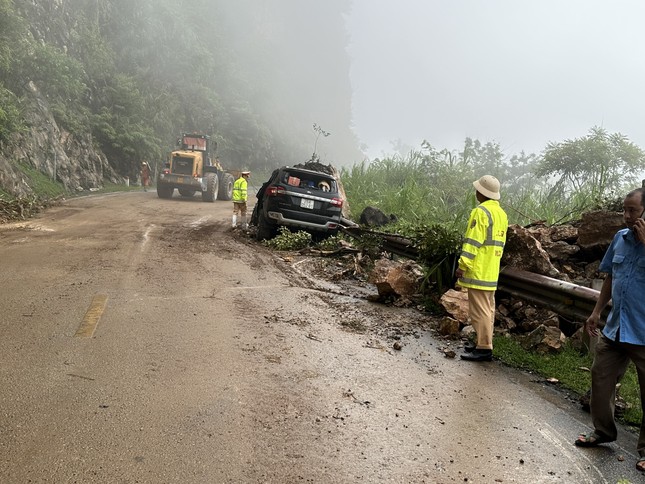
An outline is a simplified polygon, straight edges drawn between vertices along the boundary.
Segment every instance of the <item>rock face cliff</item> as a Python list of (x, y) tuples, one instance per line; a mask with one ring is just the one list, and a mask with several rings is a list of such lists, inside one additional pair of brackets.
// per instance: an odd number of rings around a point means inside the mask
[(59, 181), (67, 191), (79, 191), (102, 187), (105, 180), (115, 183), (125, 183), (125, 179), (114, 172), (104, 154), (94, 147), (89, 133), (81, 137), (75, 136), (61, 129), (57, 124), (46, 101), (32, 82), (27, 85), (27, 94), (24, 99), (24, 109), (23, 113), (27, 126), (24, 132), (14, 133), (8, 143), (0, 147), (0, 188), (9, 194), (18, 197), (29, 195), (34, 192), (34, 184), (28, 175), (30, 169), (46, 175), (52, 180)]
[[(20, 100), (20, 114), (23, 127), (4, 140), (0, 140), (0, 192), (16, 197), (28, 196), (40, 190), (44, 179), (54, 181), (69, 192), (99, 188), (107, 181), (114, 183), (125, 183), (125, 178), (116, 173), (101, 150), (95, 145), (88, 125), (74, 134), (62, 128), (55, 115), (47, 95), (41, 90), (46, 87), (47, 77), (38, 76), (40, 81), (32, 82), (29, 70), (23, 68), (24, 58), (16, 58), (12, 81), (0, 76), (0, 87), (11, 88)], [(20, 23), (15, 19), (22, 18), (28, 26), (28, 37), (13, 38), (14, 43), (21, 43), (26, 56), (36, 44), (40, 46), (53, 45), (66, 53), (75, 27), (74, 18), (68, 13), (72, 5), (63, 0), (56, 0), (44, 2), (36, 1), (14, 1), (13, 22)], [(14, 80), (16, 71), (19, 73), (19, 84)]]

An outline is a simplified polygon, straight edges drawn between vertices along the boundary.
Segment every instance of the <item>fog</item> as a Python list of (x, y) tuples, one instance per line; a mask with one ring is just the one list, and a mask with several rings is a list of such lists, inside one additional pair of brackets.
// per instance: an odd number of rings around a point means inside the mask
[(593, 125), (603, 126), (610, 132), (621, 132), (641, 147), (645, 147), (645, 132), (643, 128), (645, 65), (640, 56), (645, 42), (645, 2), (634, 0), (540, 0), (353, 0), (351, 11), (346, 20), (350, 39), (348, 50), (351, 62), (354, 130), (370, 158), (392, 152), (393, 141), (417, 148), (424, 138), (437, 148), (460, 149), (466, 137), (499, 143), (507, 155), (522, 151), (540, 153), (548, 143), (584, 136)]

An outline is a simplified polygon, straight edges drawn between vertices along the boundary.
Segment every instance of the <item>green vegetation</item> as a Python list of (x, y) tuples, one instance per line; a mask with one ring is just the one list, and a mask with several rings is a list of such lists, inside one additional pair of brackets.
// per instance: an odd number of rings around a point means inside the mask
[(517, 340), (507, 337), (495, 337), (494, 342), (494, 356), (507, 365), (537, 373), (546, 378), (556, 378), (564, 388), (571, 390), (579, 394), (584, 394), (590, 387), (591, 383), (590, 372), (581, 368), (591, 369), (592, 359), (589, 355), (581, 355), (579, 351), (567, 345), (561, 353), (544, 355), (524, 350)]
[(39, 197), (46, 199), (56, 198), (66, 193), (64, 187), (59, 183), (52, 180), (52, 179), (41, 172), (31, 167), (24, 164), (17, 164), (19, 169), (29, 181), (30, 186), (32, 187), (35, 193), (39, 194)]
[(540, 220), (550, 224), (577, 219), (581, 213), (592, 208), (605, 205), (637, 186), (636, 174), (645, 169), (645, 153), (619, 133), (611, 134), (595, 126), (587, 136), (557, 144), (550, 144), (541, 156), (524, 154), (506, 156), (496, 142), (483, 144), (467, 137), (462, 151), (437, 150), (426, 142), (417, 150), (355, 165), (342, 171), (342, 178), (352, 210), (357, 216), (366, 206), (373, 206), (408, 223), (440, 224), (460, 232), (464, 231), (469, 212), (476, 204), (472, 182), (484, 174), (496, 175), (502, 185), (502, 204), (509, 216), (509, 222), (524, 225)]
[(337, 250), (341, 245), (341, 241), (345, 240), (345, 236), (342, 234), (339, 234), (325, 238), (317, 243), (316, 246), (319, 249), (325, 251), (330, 251)]
[(276, 250), (284, 251), (299, 250), (309, 246), (312, 241), (312, 236), (309, 232), (299, 231), (292, 232), (286, 226), (282, 226), (278, 229), (279, 231), (277, 236), (264, 242), (265, 245)]
[(563, 195), (570, 192), (585, 196), (591, 202), (601, 201), (623, 195), (622, 191), (625, 185), (634, 185), (638, 182), (637, 175), (642, 170), (645, 153), (637, 146), (620, 133), (610, 134), (603, 128), (593, 127), (587, 135), (573, 140), (566, 140), (560, 143), (550, 143), (538, 163), (535, 171), (538, 176), (558, 175), (559, 177), (553, 187), (554, 192)]
[(19, 100), (15, 95), (0, 85), (0, 143), (8, 141), (10, 135), (15, 132), (20, 132), (24, 130), (25, 126), (21, 117)]
[(440, 294), (452, 286), (453, 279), (459, 254), (461, 250), (462, 234), (454, 228), (439, 224), (428, 225), (424, 224), (410, 224), (404, 221), (397, 223), (397, 232), (409, 238), (417, 248), (419, 252), (418, 262), (424, 267), (425, 275), (422, 289), (426, 292), (432, 292)]
[[(181, 132), (194, 131), (211, 134), (218, 143), (218, 158), (227, 169), (271, 170), (280, 165), (300, 163), (308, 158), (312, 144), (333, 156), (343, 154), (344, 163), (359, 158), (358, 144), (350, 129), (351, 88), (347, 61), (331, 62), (321, 68), (320, 59), (308, 53), (324, 50), (346, 60), (344, 38), (338, 34), (350, 5), (349, 0), (313, 5), (315, 22), (301, 23), (299, 8), (287, 4), (273, 7), (259, 16), (254, 2), (166, 0), (107, 1), (76, 0), (68, 4), (22, 0), (0, 0), (0, 146), (28, 124), (23, 108), (26, 99), (38, 92), (50, 109), (58, 126), (75, 135), (90, 135), (119, 175), (133, 177), (141, 158), (159, 165)], [(334, 143), (324, 140), (330, 133), (310, 131), (312, 112), (317, 113), (322, 125), (334, 124)], [(313, 72), (317, 75), (301, 77), (291, 74)]]

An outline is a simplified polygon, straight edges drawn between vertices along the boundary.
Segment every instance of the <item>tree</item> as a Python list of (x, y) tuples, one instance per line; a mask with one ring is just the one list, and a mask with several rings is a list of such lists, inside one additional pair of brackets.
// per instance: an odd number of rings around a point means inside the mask
[(558, 177), (555, 181), (554, 190), (564, 195), (584, 193), (596, 202), (619, 195), (626, 187), (635, 185), (639, 174), (645, 167), (645, 152), (621, 133), (610, 134), (602, 127), (593, 127), (586, 136), (557, 143), (549, 143), (537, 165), (536, 176)]

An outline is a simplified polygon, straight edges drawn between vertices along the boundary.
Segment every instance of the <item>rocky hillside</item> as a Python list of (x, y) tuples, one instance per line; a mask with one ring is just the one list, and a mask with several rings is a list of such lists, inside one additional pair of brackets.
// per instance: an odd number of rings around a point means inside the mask
[(42, 183), (54, 183), (61, 189), (72, 191), (102, 186), (105, 182), (123, 183), (126, 177), (136, 179), (140, 161), (145, 159), (158, 168), (180, 132), (195, 131), (210, 133), (217, 142), (220, 161), (226, 168), (268, 171), (276, 166), (309, 160), (317, 140), (314, 123), (332, 134), (318, 143), (318, 154), (322, 162), (347, 165), (361, 158), (351, 126), (351, 92), (343, 16), (349, 8), (349, 0), (324, 2), (281, 0), (264, 7), (251, 0), (232, 2), (225, 0), (102, 0), (0, 0), (0, 195), (21, 196), (35, 192)]
[(91, 133), (73, 134), (59, 126), (48, 104), (34, 84), (30, 82), (21, 101), (23, 118), (26, 126), (21, 132), (12, 134), (9, 142), (3, 145), (0, 154), (0, 189), (13, 196), (22, 197), (37, 191), (36, 185), (38, 174), (42, 175), (61, 184), (67, 192), (100, 187), (107, 180), (113, 183), (125, 183), (124, 177), (117, 174), (105, 155), (94, 145)]

